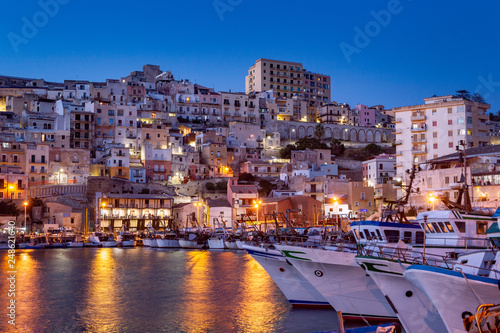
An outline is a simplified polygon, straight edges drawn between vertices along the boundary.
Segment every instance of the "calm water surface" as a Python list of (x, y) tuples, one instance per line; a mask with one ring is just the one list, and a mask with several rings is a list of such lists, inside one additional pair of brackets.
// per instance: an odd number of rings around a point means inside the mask
[[(125, 249), (117, 248), (83, 249), (16, 250), (16, 326), (7, 325), (6, 310), (1, 311), (0, 332), (312, 332), (333, 330), (339, 326), (334, 310), (292, 309), (277, 287), (260, 265), (244, 252), (196, 250), (173, 250), (142, 248)], [(8, 284), (3, 278), (0, 284), (0, 307), (6, 309), (8, 300)], [(7, 276), (7, 251), (2, 251), (2, 272), (0, 276)]]

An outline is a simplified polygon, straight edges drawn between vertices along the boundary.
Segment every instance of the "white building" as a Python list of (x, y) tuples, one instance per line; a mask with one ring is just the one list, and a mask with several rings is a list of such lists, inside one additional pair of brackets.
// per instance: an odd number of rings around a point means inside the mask
[(412, 164), (419, 164), (424, 168), (422, 164), (432, 159), (455, 152), (455, 148), (461, 139), (465, 141), (468, 147), (480, 147), (489, 144), (489, 128), (486, 123), (490, 117), (485, 112), (490, 108), (489, 104), (474, 102), (450, 95), (423, 99), (425, 104), (411, 106), (399, 107), (393, 109), (395, 115), (396, 157), (397, 176), (405, 180), (405, 170), (411, 169)]

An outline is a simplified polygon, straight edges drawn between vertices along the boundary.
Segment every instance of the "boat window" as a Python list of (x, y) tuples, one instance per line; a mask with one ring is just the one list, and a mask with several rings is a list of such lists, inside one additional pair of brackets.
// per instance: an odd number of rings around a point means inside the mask
[(463, 260), (459, 263), (462, 264), (467, 264), (468, 260), (466, 259), (464, 260)]
[(370, 232), (372, 239), (377, 240), (377, 236), (376, 236), (375, 232)]
[(430, 233), (435, 233), (435, 231), (431, 223), (427, 223), (426, 226), (427, 224), (427, 228), (428, 228)]
[(370, 233), (368, 229), (364, 229), (364, 233), (367, 240), (371, 240), (371, 238)]
[(445, 227), (443, 222), (438, 222), (438, 224), (440, 228), (442, 231), (442, 232), (447, 233), (448, 231), (449, 230)]
[(384, 230), (384, 233), (388, 243), (397, 243), (399, 240), (399, 231), (397, 230)]
[(382, 236), (379, 229), (376, 229), (377, 237), (378, 235), (379, 240), (382, 240)]
[(454, 232), (454, 230), (450, 222), (444, 222), (445, 225), (449, 232), (452, 233)]
[(430, 232), (425, 223), (421, 223), (421, 226), (425, 233), (430, 233)]
[(436, 233), (440, 233), (442, 232), (437, 224), (438, 223), (433, 222), (432, 224)]
[(404, 235), (403, 241), (406, 243), (411, 243), (412, 234), (411, 231), (406, 231), (405, 230)]
[(416, 234), (415, 239), (415, 243), (418, 244), (423, 244), (424, 242), (424, 233), (421, 231), (417, 231)]
[(476, 222), (477, 226), (477, 234), (486, 234), (486, 231), (488, 227), (488, 223), (484, 221), (478, 221)]
[(465, 233), (465, 222), (461, 221), (455, 221), (455, 224), (457, 228), (460, 233)]

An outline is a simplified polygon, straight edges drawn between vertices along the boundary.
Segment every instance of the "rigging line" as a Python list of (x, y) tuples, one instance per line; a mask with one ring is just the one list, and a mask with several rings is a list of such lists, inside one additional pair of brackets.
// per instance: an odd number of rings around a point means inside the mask
[(465, 274), (462, 270), (460, 270), (469, 287), (474, 295), (479, 304), (480, 305), (485, 303), (474, 290), (471, 285)]

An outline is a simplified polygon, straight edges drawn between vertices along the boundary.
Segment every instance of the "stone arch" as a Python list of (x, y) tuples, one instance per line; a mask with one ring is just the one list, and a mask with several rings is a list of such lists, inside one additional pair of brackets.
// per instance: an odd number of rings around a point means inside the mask
[(377, 143), (381, 142), (381, 132), (379, 131), (375, 131), (375, 142), (379, 142)]
[(326, 127), (325, 130), (324, 138), (332, 138), (332, 131), (330, 127)]
[(382, 134), (382, 141), (387, 142), (388, 141), (387, 134), (388, 133), (384, 132)]
[(333, 138), (338, 139), (342, 138), (341, 137), (341, 133), (339, 129), (340, 128), (334, 128), (333, 131)]
[(366, 140), (366, 138), (364, 130), (359, 130), (358, 134), (358, 138), (360, 142), (365, 142)]
[(349, 141), (349, 132), (347, 128), (345, 128), (344, 130), (343, 128), (342, 135), (343, 140)]
[(297, 137), (297, 128), (296, 130), (295, 126), (290, 126), (289, 133), (290, 140), (291, 139), (296, 139)]
[(373, 132), (370, 130), (368, 130), (367, 133), (367, 142), (368, 142), (372, 143), (374, 138), (373, 136)]
[(315, 137), (314, 136), (314, 128), (312, 127), (308, 127), (307, 130), (307, 136)]
[(298, 139), (305, 137), (306, 133), (306, 130), (304, 126), (299, 126), (298, 131)]
[(357, 134), (357, 133), (355, 129), (351, 129), (350, 132), (350, 141), (358, 141)]

